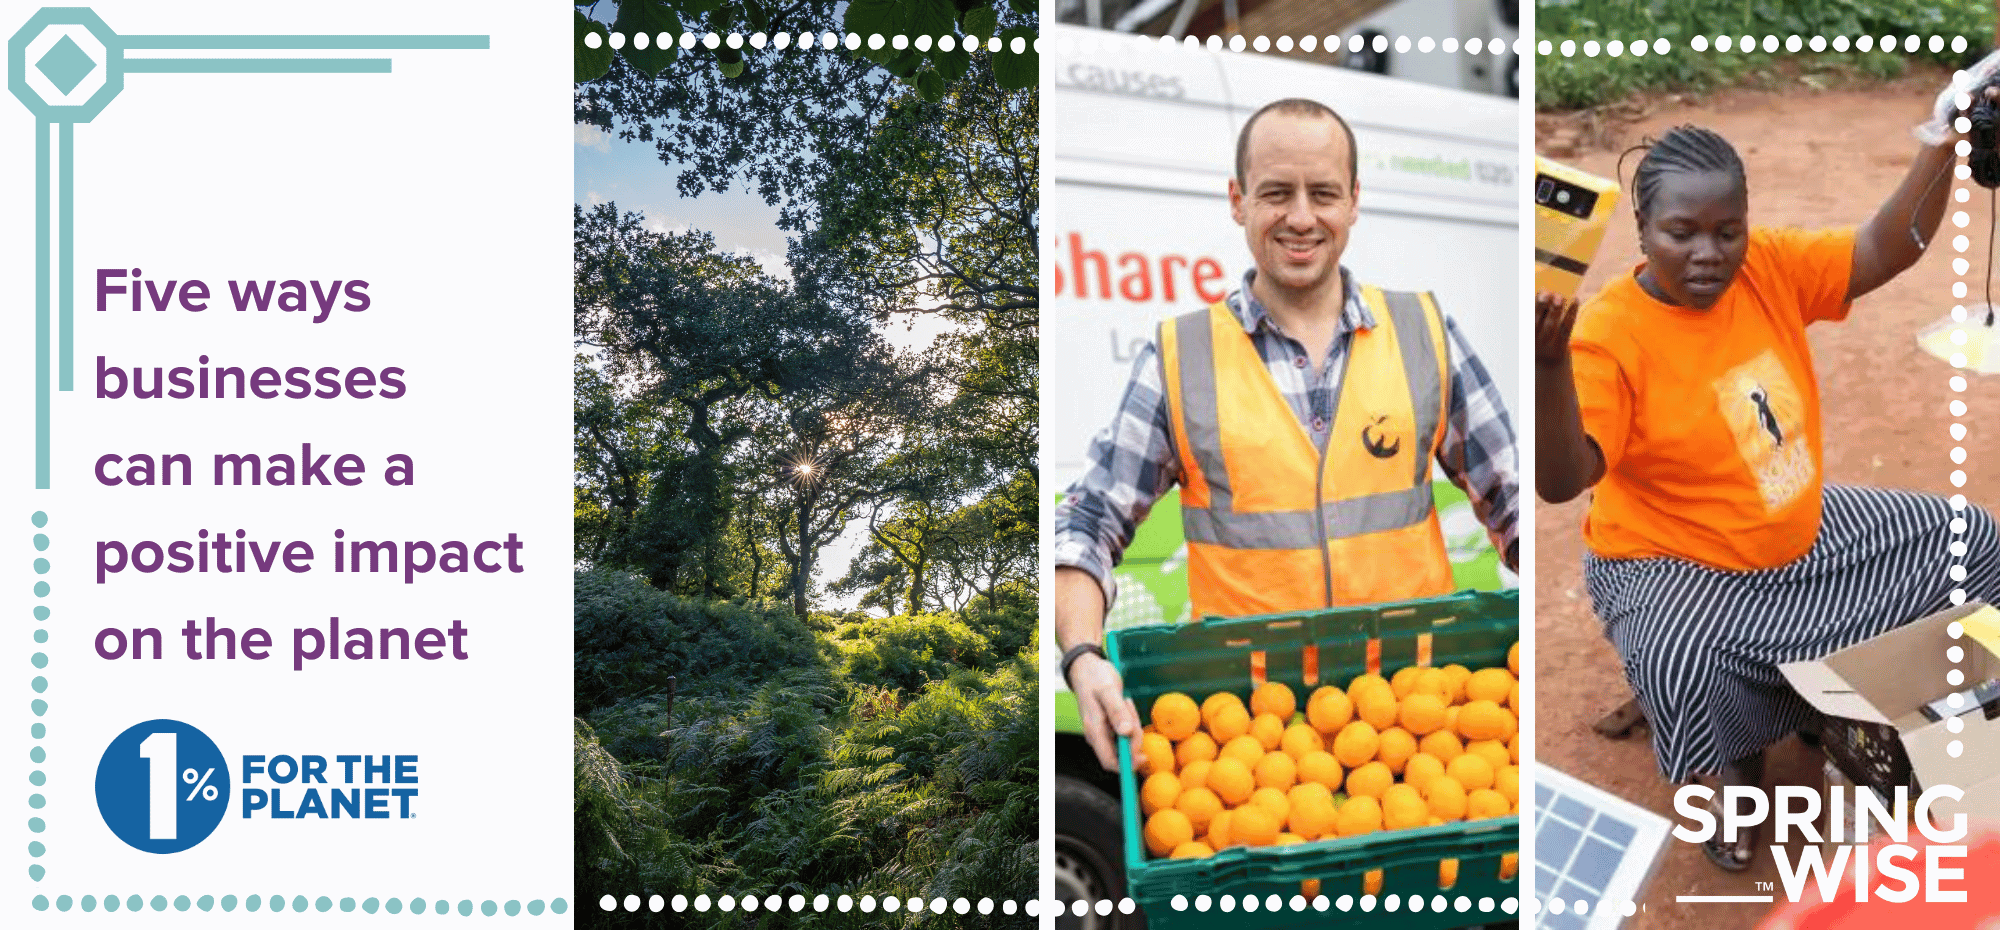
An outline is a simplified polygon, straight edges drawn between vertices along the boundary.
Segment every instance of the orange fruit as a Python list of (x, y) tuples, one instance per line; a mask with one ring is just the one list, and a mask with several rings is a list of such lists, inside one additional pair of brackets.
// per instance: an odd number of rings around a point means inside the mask
[(1446, 859), (1440, 861), (1439, 880), (1439, 888), (1448, 889), (1455, 886), (1458, 877), (1459, 863), (1458, 859)]
[(1443, 730), (1456, 734), (1458, 730), (1458, 720), (1462, 709), (1462, 705), (1452, 705), (1446, 709), (1444, 720)]
[(1364, 873), (1363, 884), (1363, 895), (1380, 895), (1383, 887), (1384, 879), (1384, 870), (1378, 869)]
[(1358, 716), (1379, 731), (1395, 725), (1399, 716), (1400, 706), (1387, 685), (1364, 688), (1355, 702)]
[(1461, 784), (1448, 775), (1441, 775), (1430, 780), (1422, 791), (1433, 815), (1446, 822), (1458, 821), (1465, 817), (1467, 805), (1466, 791)]
[(1320, 880), (1316, 879), (1307, 879), (1301, 881), (1301, 896), (1310, 901), (1318, 898), (1320, 894), (1321, 884)]
[(1173, 773), (1176, 769), (1174, 747), (1163, 735), (1155, 734), (1144, 734), (1140, 746), (1140, 755), (1134, 762), (1138, 774), (1148, 775), (1160, 772)]
[(1199, 709), (1191, 697), (1179, 692), (1164, 694), (1153, 703), (1150, 715), (1152, 723), (1160, 734), (1175, 742), (1185, 740), (1194, 733), (1201, 723)]
[(1520, 672), (1519, 654), (1520, 648), (1518, 641), (1509, 648), (1507, 662), (1510, 673), (1518, 677)]
[(1420, 666), (1409, 666), (1397, 671), (1390, 679), (1391, 688), (1396, 697), (1400, 700), (1406, 697), (1414, 686), (1417, 678), (1425, 669)]
[(1295, 696), (1290, 688), (1281, 682), (1268, 681), (1253, 691), (1250, 702), (1250, 711), (1255, 715), (1271, 714), (1283, 721), (1289, 721), (1297, 709)]
[(1267, 809), (1254, 804), (1247, 804), (1233, 811), (1230, 823), (1230, 834), (1232, 842), (1253, 847), (1272, 845), (1280, 831), (1280, 823)]
[(1453, 691), (1449, 674), (1442, 669), (1430, 668), (1424, 670), (1416, 679), (1411, 693), (1423, 693), (1438, 696), (1445, 704), (1450, 704)]
[(1404, 784), (1390, 786), (1381, 799), (1384, 829), (1392, 831), (1420, 827), (1426, 824), (1431, 815), (1427, 804), (1417, 789)]
[(1447, 705), (1442, 697), (1427, 693), (1413, 693), (1401, 702), (1398, 718), (1401, 726), (1415, 736), (1423, 736), (1441, 729), (1444, 724)]
[(1477, 755), (1486, 760), (1495, 772), (1512, 764), (1509, 752), (1504, 744), (1496, 740), (1482, 740), (1467, 743), (1465, 749), (1467, 754)]
[(1315, 793), (1303, 785), (1294, 789), (1294, 795), (1288, 798), (1291, 803), (1289, 829), (1306, 840), (1312, 841), (1331, 834), (1335, 828), (1337, 816), (1331, 793)]
[(1508, 740), (1508, 746), (1510, 759), (1513, 763), (1518, 765), (1520, 761), (1519, 744), (1519, 734), (1518, 732)]
[(1208, 731), (1217, 743), (1225, 746), (1233, 740), (1249, 732), (1251, 719), (1247, 710), (1240, 704), (1228, 704), (1218, 709), (1208, 723)]
[(1285, 721), (1273, 714), (1265, 714), (1257, 715), (1250, 728), (1249, 735), (1255, 737), (1266, 752), (1274, 752), (1280, 748), (1286, 726)]
[(1306, 711), (1307, 723), (1323, 736), (1329, 736), (1338, 732), (1352, 720), (1354, 709), (1351, 699), (1339, 689), (1329, 686), (1316, 689), (1308, 702)]
[(1167, 856), (1174, 850), (1193, 839), (1193, 829), (1187, 817), (1178, 810), (1169, 808), (1155, 813), (1147, 821), (1143, 830), (1145, 845), (1154, 856)]
[(1445, 774), (1445, 765), (1434, 756), (1420, 752), (1411, 757), (1407, 763), (1403, 774), (1405, 783), (1421, 791), (1431, 779)]
[(1232, 806), (1239, 805), (1248, 800), (1256, 787), (1250, 769), (1239, 760), (1231, 757), (1218, 760), (1212, 764), (1205, 781), (1205, 788), (1211, 791), (1226, 804)]
[(1468, 752), (1459, 756), (1446, 765), (1446, 775), (1468, 790), (1492, 788), (1494, 779), (1494, 768), (1483, 756)]
[(1458, 733), (1468, 740), (1506, 740), (1513, 735), (1517, 728), (1513, 714), (1489, 700), (1477, 700), (1466, 703), (1458, 717)]
[(1507, 701), (1507, 708), (1515, 714), (1518, 720), (1521, 711), (1520, 706), (1520, 689), (1518, 681), (1511, 686)]
[(1158, 772), (1146, 778), (1141, 790), (1142, 812), (1149, 817), (1158, 810), (1174, 806), (1180, 796), (1182, 789), (1178, 778), (1172, 772)]
[(1215, 851), (1206, 843), (1197, 840), (1193, 840), (1174, 848), (1170, 858), (1177, 859), (1204, 858), (1213, 856)]
[(1296, 782), (1296, 765), (1290, 756), (1279, 751), (1264, 755), (1253, 768), (1253, 774), (1257, 785), (1262, 788), (1273, 789), (1282, 792), (1289, 790)]
[(1345, 776), (1343, 768), (1332, 755), (1324, 751), (1314, 751), (1307, 754), (1299, 759), (1296, 765), (1296, 777), (1302, 783), (1316, 783), (1330, 789), (1336, 788), (1342, 784)]
[(1503, 881), (1512, 879), (1518, 870), (1519, 853), (1504, 853), (1501, 858), (1501, 865), (1499, 878)]
[(1207, 833), (1213, 820), (1222, 810), (1222, 803), (1215, 793), (1205, 787), (1185, 790), (1178, 798), (1174, 808), (1187, 817), (1196, 835)]
[(1450, 689), (1446, 697), (1450, 703), (1461, 703), (1466, 699), (1465, 686), (1473, 672), (1465, 666), (1460, 664), (1453, 664), (1443, 667)]
[(1247, 769), (1252, 767), (1266, 754), (1262, 744), (1255, 736), (1245, 734), (1232, 739), (1224, 746), (1219, 754), (1219, 758), (1233, 758), (1243, 763)]
[(1490, 788), (1481, 788), (1473, 791), (1468, 795), (1467, 812), (1467, 820), (1477, 820), (1507, 816), (1511, 809), (1509, 803), (1501, 793)]
[(1253, 795), (1248, 805), (1258, 807), (1272, 815), (1281, 831), (1286, 829), (1290, 814), (1290, 803), (1284, 792), (1271, 788), (1259, 788)]
[(1184, 763), (1178, 774), (1181, 790), (1184, 791), (1205, 786), (1207, 774), (1213, 763), (1208, 760), (1199, 760), (1191, 762)]
[(1296, 761), (1311, 752), (1324, 750), (1324, 740), (1317, 731), (1308, 724), (1294, 723), (1286, 728), (1281, 739), (1279, 748)]
[(1350, 797), (1338, 810), (1335, 824), (1337, 836), (1346, 837), (1376, 832), (1382, 829), (1382, 812), (1379, 802), (1373, 797)]
[(1346, 695), (1352, 703), (1358, 704), (1360, 692), (1365, 688), (1378, 684), (1384, 687), (1388, 687), (1388, 681), (1379, 674), (1369, 673), (1358, 676), (1352, 680), (1346, 690)]
[(1392, 727), (1379, 734), (1377, 759), (1386, 764), (1393, 774), (1401, 775), (1405, 768), (1407, 760), (1417, 752), (1417, 739), (1401, 727)]
[(1379, 761), (1373, 761), (1356, 768), (1349, 773), (1345, 784), (1346, 792), (1351, 798), (1363, 796), (1380, 799), (1389, 786), (1394, 784), (1394, 776), (1386, 764)]
[(1282, 832), (1275, 838), (1274, 845), (1280, 846), (1300, 844), (1306, 842), (1303, 838), (1296, 834), (1288, 832)]
[(1463, 753), (1463, 746), (1456, 735), (1446, 730), (1441, 730), (1425, 736), (1419, 742), (1419, 751), (1433, 756), (1447, 765)]
[(1363, 765), (1376, 757), (1379, 746), (1377, 729), (1362, 719), (1348, 724), (1334, 740), (1333, 756), (1344, 766), (1351, 769)]
[(1518, 807), (1519, 767), (1511, 764), (1496, 769), (1494, 789), (1500, 793), (1509, 803), (1510, 809)]
[(1207, 835), (1206, 841), (1213, 849), (1220, 850), (1232, 845), (1241, 845), (1230, 836), (1230, 822), (1233, 815), (1231, 811), (1225, 809), (1211, 821)]
[(1498, 703), (1505, 700), (1514, 683), (1514, 677), (1504, 669), (1494, 668), (1486, 668), (1472, 674), (1465, 684), (1465, 692), (1468, 702), (1484, 700)]
[(1231, 705), (1242, 707), (1242, 701), (1238, 696), (1231, 692), (1224, 691), (1211, 694), (1202, 702), (1200, 710), (1203, 726), (1213, 729), (1215, 714), (1224, 707)]
[(1176, 745), (1175, 753), (1178, 764), (1183, 767), (1194, 763), (1213, 760), (1217, 754), (1217, 745), (1207, 733), (1198, 731)]

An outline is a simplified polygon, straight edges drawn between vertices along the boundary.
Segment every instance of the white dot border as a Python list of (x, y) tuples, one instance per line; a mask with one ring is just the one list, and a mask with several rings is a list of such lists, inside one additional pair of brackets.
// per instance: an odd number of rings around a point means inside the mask
[[(1261, 897), (1249, 895), (1176, 895), (1169, 904), (1175, 910), (1234, 912), (1240, 906), (1245, 914), (1263, 910), (1371, 912), (1379, 907), (1385, 912), (1426, 910), (1536, 915), (1541, 912), (1586, 914), (1594, 910), (1617, 909), (1627, 918), (1636, 915), (1639, 905), (1632, 901), (1614, 902), (1527, 896), (1502, 898), (1437, 895), (1317, 896), (1309, 901), (1297, 893), (1286, 899), (1274, 894)], [(602, 896), (600, 910), (636, 912), (643, 906), (655, 914), (670, 906), (676, 913), (741, 910), (803, 913), (859, 910), (864, 913), (927, 910), (940, 915), (947, 909), (962, 915), (976, 909), (981, 915), (1023, 913), (1032, 917), (1063, 912), (1065, 903), (1055, 900), (935, 899), (840, 895), (836, 900), (822, 893), (809, 900), (797, 892), (786, 898), (776, 894), (710, 897), (677, 895), (670, 901), (655, 893), (643, 902), (637, 894)], [(1053, 46), (1059, 51), (1088, 53), (1121, 45), (1210, 51), (1255, 52), (1348, 48), (1353, 53), (1372, 47), (1375, 52), (1464, 54), (1529, 54), (1531, 44), (1527, 38), (1467, 40), (1374, 36), (1372, 42), (1360, 35), (1315, 37), (1221, 36), (1175, 38), (1108, 33), (1103, 36), (1082, 39), (1060, 38)], [(663, 32), (654, 37), (642, 33), (629, 40), (636, 49), (673, 44), (687, 51), (695, 46), (784, 50), (791, 45), (803, 50), (816, 46), (824, 50), (892, 47), (899, 50), (913, 46), (922, 52), (935, 46), (949, 52), (962, 41), (968, 51), (1024, 53), (1031, 44), (1018, 37), (1008, 44), (995, 37), (982, 44), (951, 36), (890, 37), (835, 33), (791, 35), (691, 33), (674, 35)], [(1943, 53), (1963, 54), (1970, 45), (1964, 36), (1856, 36), (1761, 36), (1693, 36), (1686, 43), (1695, 52), (1736, 53), (1862, 52)], [(1672, 53), (1675, 45), (1664, 37), (1651, 40), (1538, 40), (1532, 47), (1539, 56), (1633, 58)], [(1091, 911), (1106, 917), (1114, 909), (1123, 914), (1133, 914), (1137, 902), (1129, 898), (1070, 901), (1067, 909), (1078, 918)], [(1955, 397), (1951, 403), (1953, 441), (1963, 441), (1967, 404)], [(1947, 384), (1953, 394), (1962, 394), (1968, 387), (1965, 376), (1954, 373)], [(1948, 455), (1954, 465), (1963, 466), (1968, 455), (1963, 447), (1954, 445)], [(612, 50), (623, 50), (629, 39), (623, 33), (611, 32), (608, 39)], [(1962, 492), (1948, 499), (1955, 514), (1961, 514), (1969, 503)], [(1954, 581), (1962, 583), (1967, 573), (1962, 561), (1954, 561), (1949, 570)], [(1954, 516), (1950, 526), (1954, 537), (1964, 535), (1968, 525), (1962, 516)], [(1948, 475), (1954, 487), (1963, 487), (1968, 477), (1960, 467)], [(1956, 539), (1949, 545), (1953, 560), (1961, 560), (1968, 549)], [(595, 50), (606, 41), (593, 32), (585, 36), (584, 45)], [(1970, 240), (1960, 234), (1952, 242), (1954, 252), (1966, 253)], [(1954, 187), (1950, 198), (1962, 204), (1970, 194), (1968, 188)], [(1953, 306), (1953, 319), (1962, 323), (1969, 317), (1963, 304)], [(1953, 604), (1962, 604), (1968, 596), (1961, 586), (1950, 593)], [(1965, 369), (1968, 359), (1956, 353), (1949, 361), (1954, 369)], [(1947, 656), (1955, 665), (1963, 659), (1964, 651), (1952, 646)], [(1968, 180), (1970, 171), (1961, 163), (1954, 172), (1958, 181)], [(1963, 752), (1962, 742), (1953, 741), (1946, 749), (1955, 758)], [(1965, 283), (1954, 283), (1954, 299), (1963, 299), (1967, 291)], [(1963, 344), (1968, 334), (1962, 328), (1952, 332), (1953, 343)], [(1050, 47), (1038, 36), (1030, 47), (1038, 54)], [(1962, 627), (1954, 622), (1947, 631), (1954, 641), (1962, 636)], [(1970, 273), (1970, 265), (1961, 260), (1953, 266), (1962, 277)], [(1962, 228), (1968, 222), (1962, 212), (1953, 215), (1953, 222)]]

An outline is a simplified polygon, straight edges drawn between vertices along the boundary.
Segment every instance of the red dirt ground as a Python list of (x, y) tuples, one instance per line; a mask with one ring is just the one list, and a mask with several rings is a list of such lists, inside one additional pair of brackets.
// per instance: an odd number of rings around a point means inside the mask
[[(1909, 128), (1921, 121), (1948, 75), (1941, 70), (1883, 85), (1827, 92), (1728, 91), (1697, 101), (1673, 100), (1602, 141), (1615, 147), (1587, 149), (1561, 160), (1609, 177), (1623, 148), (1681, 122), (1703, 125), (1733, 141), (1747, 165), (1752, 222), (1760, 225), (1835, 226), (1863, 223), (1898, 185), (1917, 147)], [(1954, 227), (1949, 210), (1935, 243), (1919, 265), (1855, 305), (1847, 322), (1813, 326), (1810, 335), (1822, 390), (1827, 480), (1951, 494), (1950, 367), (1918, 349), (1914, 333), (1952, 309)], [(1668, 817), (1674, 786), (1659, 777), (1646, 736), (1612, 742), (1592, 732), (1591, 723), (1631, 697), (1617, 659), (1593, 615), (1582, 584), (1580, 523), (1586, 507), (1581, 503), (1537, 506), (1535, 588), (1536, 758)], [(1756, 882), (1776, 882), (1777, 870), (1767, 846), (1750, 872), (1729, 876), (1708, 863), (1696, 846), (1670, 839), (1641, 911), (1625, 925), (1646, 930), (1751, 927), (1772, 909), (1762, 904), (1676, 904), (1675, 895), (1757, 895)], [(1975, 378), (1968, 390), (1967, 496), (1976, 503), (2000, 498), (2000, 481), (1988, 476), (1991, 463), (2000, 462), (2000, 442), (1977, 424), (1996, 407), (2000, 380)], [(1980, 301), (1990, 218), (1986, 190), (1955, 181), (1971, 190), (1967, 213), (1969, 303)], [(1609, 234), (1584, 290), (1589, 293), (1639, 261), (1634, 224), (1622, 216)], [(1766, 782), (1819, 785), (1818, 756), (1791, 739), (1774, 750)], [(1543, 117), (1540, 137), (1566, 124), (1561, 118)]]

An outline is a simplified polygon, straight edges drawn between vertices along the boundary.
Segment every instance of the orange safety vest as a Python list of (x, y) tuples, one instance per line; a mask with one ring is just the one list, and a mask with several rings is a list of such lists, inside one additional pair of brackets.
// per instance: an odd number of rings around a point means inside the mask
[(1442, 318), (1431, 296), (1363, 287), (1363, 298), (1375, 317), (1374, 326), (1352, 333), (1327, 445), (1319, 450), (1278, 388), (1240, 320), (1223, 302), (1161, 323), (1158, 339), (1182, 472), (1182, 513), (1188, 550), (1189, 588), (1195, 617), (1257, 615), (1410, 599), (1451, 593), (1453, 580), (1433, 497), (1430, 466), (1444, 438), (1450, 374)]

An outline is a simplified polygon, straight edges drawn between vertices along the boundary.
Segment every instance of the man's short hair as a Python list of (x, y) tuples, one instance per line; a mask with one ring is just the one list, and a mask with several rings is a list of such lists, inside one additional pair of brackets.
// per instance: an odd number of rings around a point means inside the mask
[(1245, 123), (1239, 134), (1236, 147), (1235, 163), (1236, 175), (1239, 187), (1247, 187), (1248, 144), (1252, 130), (1258, 121), (1268, 113), (1311, 118), (1331, 118), (1339, 125), (1349, 146), (1350, 164), (1350, 193), (1358, 181), (1358, 154), (1351, 128), (1335, 110), (1317, 101), (1303, 98), (1284, 98), (1265, 105), (1255, 112)]

